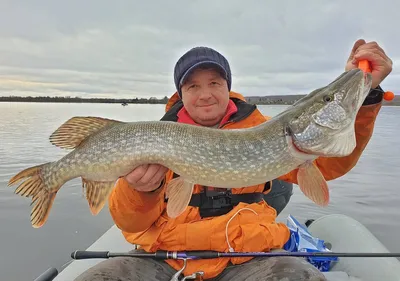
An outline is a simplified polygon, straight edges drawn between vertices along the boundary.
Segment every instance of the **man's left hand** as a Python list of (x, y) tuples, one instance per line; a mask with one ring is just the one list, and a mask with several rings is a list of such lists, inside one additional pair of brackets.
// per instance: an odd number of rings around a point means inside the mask
[(376, 88), (391, 72), (393, 63), (391, 59), (387, 56), (382, 48), (375, 42), (370, 42), (366, 43), (366, 40), (360, 39), (355, 42), (345, 67), (345, 71), (353, 69), (358, 68), (358, 62), (365, 59), (370, 62), (372, 78), (372, 83), (371, 88)]

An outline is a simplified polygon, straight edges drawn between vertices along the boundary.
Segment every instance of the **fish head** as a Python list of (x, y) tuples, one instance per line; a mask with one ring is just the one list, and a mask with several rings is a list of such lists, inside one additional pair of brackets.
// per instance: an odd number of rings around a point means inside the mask
[(290, 135), (292, 145), (301, 152), (317, 156), (334, 157), (341, 157), (349, 155), (356, 148), (355, 121), (358, 112), (368, 94), (371, 87), (372, 77), (370, 73), (366, 73), (359, 69), (353, 69), (342, 74), (328, 85), (312, 92), (298, 101), (293, 106), (291, 115), (287, 123), (286, 134)]

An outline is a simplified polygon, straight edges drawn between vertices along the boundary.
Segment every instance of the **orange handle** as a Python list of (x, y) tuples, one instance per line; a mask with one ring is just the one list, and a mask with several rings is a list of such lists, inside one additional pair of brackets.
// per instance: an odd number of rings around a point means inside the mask
[[(372, 72), (371, 69), (369, 61), (365, 60), (360, 60), (362, 61), (359, 61), (358, 67), (365, 72)], [(383, 97), (386, 101), (390, 101), (394, 99), (395, 96), (393, 92), (389, 91), (388, 91), (384, 93)]]
[(360, 60), (362, 61), (359, 61), (358, 67), (365, 72), (371, 72), (371, 68), (370, 67), (369, 61), (365, 60)]

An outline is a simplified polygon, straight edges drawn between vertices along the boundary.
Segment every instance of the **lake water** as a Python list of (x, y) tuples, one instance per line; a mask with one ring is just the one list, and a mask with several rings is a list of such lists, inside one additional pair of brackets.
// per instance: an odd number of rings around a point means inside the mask
[[(158, 120), (164, 112), (164, 105), (131, 105), (124, 107), (118, 104), (68, 104), (46, 103), (0, 103), (0, 275), (2, 280), (33, 280), (51, 265), (61, 270), (63, 265), (70, 260), (70, 253), (77, 249), (83, 249), (89, 246), (113, 224), (106, 207), (98, 216), (92, 216), (83, 195), (80, 179), (75, 179), (67, 183), (58, 193), (47, 222), (42, 228), (36, 229), (32, 228), (30, 222), (30, 199), (13, 194), (15, 187), (7, 187), (8, 179), (21, 170), (30, 166), (58, 159), (68, 152), (49, 144), (48, 137), (56, 128), (72, 116), (98, 116), (126, 121), (151, 120)], [(345, 176), (329, 183), (331, 194), (331, 202), (329, 207), (322, 209), (312, 203), (296, 188), (289, 205), (278, 218), (283, 221), (289, 213), (303, 221), (308, 218), (315, 218), (323, 214), (334, 213), (341, 213), (351, 216), (367, 226), (391, 252), (400, 252), (400, 246), (396, 239), (400, 231), (400, 203), (398, 174), (400, 170), (400, 150), (397, 142), (400, 138), (399, 125), (400, 107), (383, 107), (376, 123), (374, 134), (357, 166)], [(274, 115), (284, 110), (287, 106), (258, 106), (264, 114)]]

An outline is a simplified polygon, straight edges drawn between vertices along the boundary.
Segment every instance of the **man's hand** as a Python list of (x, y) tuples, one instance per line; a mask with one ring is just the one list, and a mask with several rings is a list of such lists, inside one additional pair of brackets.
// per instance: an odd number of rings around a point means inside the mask
[(371, 66), (372, 76), (372, 83), (371, 88), (375, 88), (389, 75), (392, 70), (393, 61), (387, 56), (383, 50), (376, 42), (372, 42), (366, 43), (366, 40), (360, 39), (355, 42), (345, 67), (345, 71), (353, 69), (358, 68), (358, 61), (365, 59), (369, 61)]
[(139, 191), (145, 192), (149, 192), (154, 190), (159, 187), (167, 172), (168, 168), (158, 164), (148, 164), (142, 165), (136, 168), (131, 172), (125, 176), (126, 181), (128, 182), (131, 187)]

